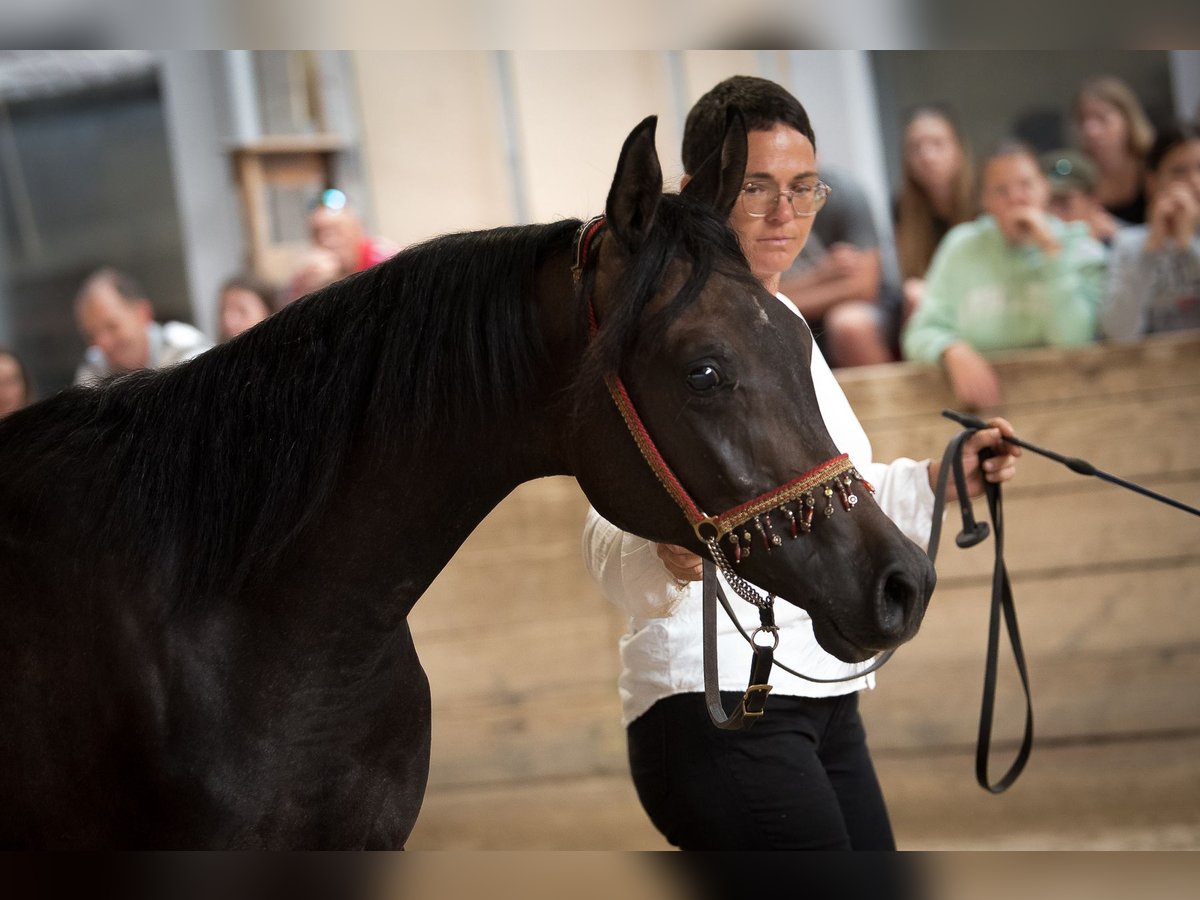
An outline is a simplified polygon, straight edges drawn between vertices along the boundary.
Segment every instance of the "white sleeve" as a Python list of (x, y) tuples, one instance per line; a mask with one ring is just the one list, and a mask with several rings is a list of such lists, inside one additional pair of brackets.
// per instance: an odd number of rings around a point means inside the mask
[(875, 499), (881, 508), (904, 534), (926, 550), (932, 524), (934, 494), (929, 482), (930, 459), (918, 461), (901, 457), (887, 463), (874, 463), (862, 472), (876, 489)]
[(658, 618), (670, 615), (682, 600), (690, 594), (690, 585), (680, 588), (657, 556), (653, 542), (622, 531), (589, 507), (582, 535), (582, 547), (585, 566), (589, 574), (599, 585), (607, 600), (635, 618)]

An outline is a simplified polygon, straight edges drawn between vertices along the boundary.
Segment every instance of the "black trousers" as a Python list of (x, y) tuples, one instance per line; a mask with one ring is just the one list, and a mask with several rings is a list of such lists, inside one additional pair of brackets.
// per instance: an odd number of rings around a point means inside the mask
[[(653, 823), (672, 845), (685, 850), (764, 850), (768, 849), (895, 850), (895, 844), (886, 807), (868, 750), (856, 693), (830, 698), (769, 696), (764, 715), (749, 729), (733, 731), (719, 729), (711, 722), (702, 693), (687, 693), (663, 699), (630, 725), (627, 732), (630, 767), (639, 798)], [(722, 693), (725, 709), (732, 709), (740, 694)]]

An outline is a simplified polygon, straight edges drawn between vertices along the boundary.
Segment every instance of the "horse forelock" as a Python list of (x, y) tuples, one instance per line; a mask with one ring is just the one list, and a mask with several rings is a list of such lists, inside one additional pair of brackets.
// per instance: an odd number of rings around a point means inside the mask
[[(603, 372), (620, 371), (636, 340), (640, 338), (653, 344), (660, 338), (667, 325), (696, 301), (715, 275), (754, 290), (762, 288), (750, 271), (733, 230), (712, 210), (685, 195), (664, 194), (652, 226), (637, 253), (629, 256), (627, 266), (616, 280), (613, 291), (619, 299), (606, 307), (607, 314), (589, 348), (576, 382), (577, 402), (581, 403), (592, 385), (603, 379)], [(668, 280), (669, 268), (677, 262), (686, 268), (686, 277), (675, 294), (652, 315), (645, 314)]]
[(538, 264), (548, 255), (568, 249), (577, 221), (442, 236), (404, 250), (391, 260), (300, 299), (249, 331), (178, 367), (119, 376), (96, 388), (72, 388), (0, 424), (0, 471), (19, 473), (11, 487), (28, 495), (63, 492), (64, 514), (78, 519), (79, 546), (63, 552), (128, 556), (129, 577), (182, 601), (236, 591), (249, 575), (266, 569), (325, 508), (357, 449), (405, 447), (466, 434), (483, 417), (500, 413), (527, 394), (543, 353), (536, 327), (532, 290)]

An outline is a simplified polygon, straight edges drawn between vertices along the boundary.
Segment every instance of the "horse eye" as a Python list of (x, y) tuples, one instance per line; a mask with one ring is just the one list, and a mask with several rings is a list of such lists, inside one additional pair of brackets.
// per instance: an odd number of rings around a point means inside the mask
[(714, 366), (706, 364), (691, 371), (687, 378), (689, 387), (697, 391), (708, 391), (718, 386), (722, 381), (720, 373)]

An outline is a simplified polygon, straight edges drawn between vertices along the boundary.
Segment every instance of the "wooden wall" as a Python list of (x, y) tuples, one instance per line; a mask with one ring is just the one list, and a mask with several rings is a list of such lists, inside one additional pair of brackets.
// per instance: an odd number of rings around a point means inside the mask
[[(1200, 848), (1200, 518), (1026, 453), (1018, 481), (1005, 489), (1006, 551), (1032, 682), (1036, 737), (1031, 761), (1014, 788), (999, 797), (986, 794), (974, 782), (973, 759), (981, 696), (993, 542), (964, 551), (955, 547), (956, 512), (947, 517), (939, 557), (939, 584), (920, 634), (881, 671), (877, 690), (863, 694), (864, 717), (901, 848)], [(645, 819), (629, 781), (616, 692), (616, 641), (624, 624), (583, 570), (579, 539), (587, 502), (572, 479), (554, 478), (523, 485), (481, 524), (418, 605), (411, 619), (434, 693), (433, 762), (425, 806), (409, 846), (414, 849), (664, 849), (667, 845)], [(1005, 414), (1022, 437), (1193, 505), (1200, 501), (1200, 334), (1158, 336), (1133, 345), (1021, 352), (997, 360), (1006, 395)], [(838, 372), (880, 458), (937, 456), (959, 428), (939, 414), (953, 403), (939, 370), (914, 363)], [(1006, 661), (998, 702), (991, 778), (1007, 768), (1021, 733), (1024, 704)]]

